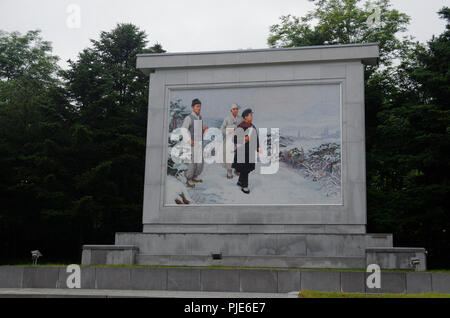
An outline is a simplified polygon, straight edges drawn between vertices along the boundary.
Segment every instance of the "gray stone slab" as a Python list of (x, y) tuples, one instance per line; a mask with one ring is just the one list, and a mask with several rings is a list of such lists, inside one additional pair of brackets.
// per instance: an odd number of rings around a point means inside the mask
[(411, 260), (415, 258), (419, 260), (418, 270), (422, 271), (426, 271), (426, 252), (424, 248), (401, 248), (397, 247), (383, 248), (371, 248), (366, 249), (366, 259), (367, 264), (379, 264), (382, 269), (395, 269), (414, 270), (415, 266), (411, 264)]
[(95, 289), (96, 287), (96, 268), (94, 267), (81, 267), (81, 288), (84, 289)]
[(101, 289), (131, 289), (131, 269), (122, 267), (96, 267), (96, 288)]
[(154, 255), (138, 255), (137, 260), (137, 265), (156, 265), (179, 266), (220, 266), (243, 267), (256, 267), (293, 268), (342, 268), (361, 269), (365, 267), (365, 258), (349, 257), (296, 257), (274, 256), (225, 256), (220, 260), (213, 260), (211, 256), (193, 255), (172, 255), (168, 256)]
[[(139, 247), (139, 255), (209, 255), (214, 252), (221, 252), (225, 255), (236, 256), (278, 256), (301, 257), (305, 256), (318, 257), (365, 257), (364, 245), (366, 240), (364, 234), (321, 234), (313, 233), (300, 235), (272, 233), (265, 234), (219, 233), (188, 233), (184, 234), (178, 233), (121, 233), (115, 241), (124, 242), (132, 242)], [(215, 230), (211, 226), (207, 231)], [(281, 227), (280, 232), (285, 230)]]
[[(371, 289), (366, 286), (366, 293), (406, 293), (406, 274), (404, 273), (385, 272), (381, 272), (381, 288), (379, 289), (375, 288)], [(366, 273), (366, 280), (370, 273)]]
[[(56, 288), (63, 289), (69, 288), (67, 286), (67, 280), (68, 276), (72, 273), (67, 273), (67, 267), (60, 267), (59, 269), (57, 285), (56, 284)], [(80, 280), (81, 278), (81, 269), (80, 271)]]
[(23, 272), (23, 281), (22, 288), (57, 288), (59, 277), (59, 273), (60, 267), (50, 267), (32, 266), (24, 267)]
[(406, 273), (406, 292), (409, 294), (425, 293), (432, 292), (431, 276), (433, 276), (429, 273)]
[(206, 269), (201, 271), (201, 291), (228, 292), (239, 292), (240, 288), (239, 275), (239, 270), (229, 269)]
[(277, 271), (263, 270), (240, 270), (240, 292), (258, 292), (273, 293), (278, 292), (278, 278)]
[(179, 291), (201, 291), (200, 276), (200, 270), (194, 269), (169, 269), (168, 274), (168, 282), (167, 286), (168, 290)]
[(279, 234), (277, 237), (277, 255), (296, 256), (306, 256), (306, 235), (285, 235)]
[(168, 269), (148, 268), (131, 268), (131, 289), (136, 290), (167, 290), (167, 285)]
[(372, 234), (368, 233), (365, 237), (366, 237), (366, 243), (365, 241), (366, 248), (375, 247), (392, 247), (393, 245), (393, 234), (377, 233)]
[(216, 65), (216, 66), (227, 65), (237, 66), (238, 65), (259, 64), (263, 63), (270, 64), (285, 62), (314, 62), (319, 61), (324, 62), (329, 61), (354, 59), (355, 60), (361, 60), (369, 64), (376, 64), (379, 53), (378, 45), (372, 43), (367, 44), (336, 45), (330, 46), (313, 46), (297, 48), (277, 48), (263, 49), (241, 50), (193, 52), (185, 52), (154, 54), (139, 54), (137, 60), (137, 68), (142, 70), (147, 76), (153, 69), (174, 69), (188, 66), (193, 67)]
[(283, 271), (278, 271), (278, 292), (281, 293), (287, 293), (295, 291), (300, 291), (300, 280), (301, 272), (297, 270), (281, 270)]
[(108, 251), (106, 250), (91, 250), (90, 253), (90, 263), (89, 263), (86, 261), (83, 262), (83, 264), (90, 265), (103, 265), (107, 264), (107, 257)]
[(129, 250), (112, 250), (108, 251), (106, 260), (106, 264), (113, 265), (134, 265), (135, 263), (136, 250), (132, 249), (127, 249)]
[[(361, 225), (339, 225), (289, 224), (284, 225), (272, 224), (255, 224), (253, 225), (239, 224), (169, 224), (165, 225), (157, 224), (144, 224), (143, 229), (143, 233), (229, 233), (240, 234), (244, 233), (275, 234), (283, 233), (287, 234), (306, 233), (340, 233), (365, 234), (365, 227)], [(129, 236), (137, 234), (132, 232), (116, 232), (116, 244), (121, 244), (124, 242), (131, 242), (135, 244), (134, 240), (128, 241)], [(365, 241), (373, 244), (370, 245), (366, 242), (366, 246), (383, 246), (388, 245), (370, 241), (371, 234), (366, 235), (370, 238)], [(392, 246), (392, 237), (389, 246)], [(143, 234), (139, 232), (138, 234)], [(381, 241), (385, 242), (386, 240)]]
[(449, 293), (450, 295), (450, 274), (448, 273), (432, 273), (432, 286), (433, 292), (442, 293)]
[(340, 272), (328, 271), (302, 271), (301, 276), (301, 290), (326, 291), (330, 292), (335, 291), (340, 291)]
[(138, 250), (137, 246), (130, 245), (84, 245), (82, 255), (82, 265), (102, 265), (106, 264), (111, 265), (133, 265), (135, 262), (135, 257)]
[[(229, 255), (243, 255), (252, 254), (252, 251), (249, 251), (247, 242), (249, 239), (247, 234), (237, 234), (233, 235), (223, 234), (187, 234), (183, 237), (186, 242), (186, 252), (190, 254), (199, 255), (211, 255), (211, 253), (221, 253)], [(266, 241), (259, 239), (264, 243)], [(243, 244), (244, 241), (247, 244)]]
[[(277, 255), (277, 236), (268, 234), (255, 234), (248, 236), (248, 255), (259, 255), (263, 256), (270, 255)], [(242, 242), (245, 243), (244, 239)]]
[(132, 245), (116, 244), (118, 245), (83, 245), (83, 249), (90, 250), (104, 250), (108, 251), (111, 250), (138, 250), (138, 248), (136, 246)]
[(365, 235), (359, 235), (355, 234), (351, 235), (344, 235), (346, 234), (338, 235), (325, 234), (321, 235), (306, 235), (307, 245), (307, 255), (310, 256), (322, 257), (323, 256), (334, 256), (338, 257), (347, 256), (353, 257), (360, 256), (364, 256), (365, 252), (363, 248), (365, 239)]
[(187, 245), (188, 243), (187, 236), (183, 234), (156, 234), (146, 235), (142, 234), (134, 234), (122, 235), (122, 240), (133, 241), (139, 248), (139, 253), (142, 254), (167, 255), (187, 255)]
[(410, 260), (415, 257), (416, 253), (376, 253), (366, 252), (366, 264), (378, 264), (383, 269), (400, 269), (411, 270), (415, 268), (410, 264)]
[(366, 286), (365, 277), (365, 273), (363, 272), (347, 272), (343, 271), (345, 272), (341, 272), (341, 291), (343, 292), (356, 293), (365, 293), (365, 284)]
[(88, 249), (83, 249), (82, 252), (82, 257), (81, 264), (84, 265), (90, 265), (92, 262), (92, 251)]
[(24, 268), (23, 266), (0, 266), (0, 288), (18, 288), (22, 287), (23, 272)]

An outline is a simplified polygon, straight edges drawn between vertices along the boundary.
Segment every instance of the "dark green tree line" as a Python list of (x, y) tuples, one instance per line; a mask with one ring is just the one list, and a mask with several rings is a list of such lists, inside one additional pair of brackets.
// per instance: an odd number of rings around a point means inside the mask
[(58, 58), (52, 55), (50, 43), (42, 40), (38, 31), (31, 31), (24, 35), (17, 33), (1, 33), (0, 39), (0, 198), (2, 205), (0, 212), (0, 245), (2, 262), (27, 260), (31, 249), (42, 249), (46, 261), (79, 261), (81, 244), (98, 243), (113, 243), (115, 231), (141, 231), (142, 195), (143, 191), (148, 88), (148, 78), (135, 68), (137, 53), (165, 52), (159, 44), (146, 49), (146, 34), (132, 24), (119, 24), (110, 32), (101, 32), (99, 40), (92, 40), (92, 47), (81, 51), (76, 62), (70, 61), (68, 70), (61, 70), (57, 64)]
[[(148, 78), (135, 68), (136, 54), (165, 52), (159, 44), (147, 47), (147, 35), (132, 24), (118, 24), (112, 31), (103, 33), (64, 70), (58, 67), (58, 58), (52, 55), (50, 43), (42, 40), (37, 30), (23, 34), (0, 32), (0, 262), (8, 263), (28, 260), (30, 249), (42, 249), (45, 261), (79, 262), (82, 244), (112, 244), (116, 231), (140, 231), (143, 195), (148, 88)], [(368, 202), (368, 232), (393, 232), (396, 246), (425, 246), (429, 252), (429, 267), (448, 267), (449, 242), (448, 183), (449, 159), (449, 60), (450, 15), (448, 7), (438, 12), (447, 22), (446, 30), (423, 45), (400, 35), (408, 29), (409, 17), (391, 7), (389, 0), (374, 1), (380, 7), (380, 24), (366, 23), (374, 13), (368, 3), (357, 0), (313, 0), (316, 9), (302, 17), (282, 16), (279, 24), (271, 26), (268, 44), (273, 47), (379, 42), (381, 58), (379, 66), (366, 66), (365, 73), (367, 186)]]
[(312, 45), (361, 43), (378, 42), (380, 47), (380, 66), (365, 66), (366, 144), (368, 231), (393, 233), (396, 246), (425, 246), (429, 254), (429, 266), (436, 267), (449, 267), (448, 255), (450, 251), (449, 232), (450, 227), (449, 202), (448, 161), (450, 124), (448, 98), (450, 86), (449, 75), (450, 48), (449, 43), (449, 8), (443, 8), (439, 13), (447, 22), (446, 31), (425, 45), (416, 42), (410, 37), (399, 37), (407, 28), (410, 18), (391, 7), (389, 0), (374, 1), (380, 12), (380, 24), (366, 23), (375, 12), (368, 2), (357, 0), (313, 0), (316, 9), (302, 17), (282, 16), (280, 24), (271, 26), (268, 44), (272, 47), (283, 47)]

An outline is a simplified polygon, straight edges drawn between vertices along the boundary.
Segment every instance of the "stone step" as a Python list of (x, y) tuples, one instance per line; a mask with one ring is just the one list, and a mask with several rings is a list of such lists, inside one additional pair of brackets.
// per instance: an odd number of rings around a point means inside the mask
[(350, 225), (342, 224), (338, 225), (300, 224), (226, 224), (143, 224), (143, 233), (210, 233), (239, 234), (241, 233), (246, 234), (251, 233), (255, 234), (259, 233), (266, 234), (273, 233), (289, 234), (308, 233), (315, 234), (327, 233), (334, 234), (338, 233), (355, 234), (366, 234), (366, 229), (365, 225)]
[(237, 256), (241, 257), (248, 256), (297, 257), (365, 257), (365, 250), (369, 247), (392, 247), (392, 234), (386, 234), (231, 234), (219, 233), (215, 234), (203, 233), (191, 233), (187, 234), (171, 233), (117, 233), (115, 245), (129, 245), (136, 246), (139, 250), (139, 254), (161, 256), (167, 256), (176, 255), (185, 257), (190, 256), (203, 256), (207, 259), (212, 254), (220, 253), (224, 256)]
[(224, 256), (220, 259), (215, 259), (211, 256), (199, 255), (156, 255), (138, 254), (136, 257), (136, 265), (155, 265), (178, 266), (219, 266), (242, 267), (253, 267), (264, 268), (268, 267), (291, 268), (342, 268), (361, 269), (365, 268), (366, 262), (365, 257), (296, 257), (274, 256)]

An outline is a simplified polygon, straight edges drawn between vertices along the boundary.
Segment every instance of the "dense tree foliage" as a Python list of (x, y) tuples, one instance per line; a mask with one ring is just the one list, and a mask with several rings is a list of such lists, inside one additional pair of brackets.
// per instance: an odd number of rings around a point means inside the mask
[[(450, 33), (449, 8), (443, 8), (439, 13), (447, 22), (446, 31), (425, 45), (413, 41), (411, 37), (400, 38), (401, 32), (406, 31), (409, 20), (408, 16), (391, 8), (389, 0), (383, 0), (372, 2), (378, 6), (378, 12), (367, 2), (363, 4), (361, 0), (313, 0), (315, 9), (303, 17), (281, 16), (281, 23), (271, 26), (268, 44), (273, 47), (285, 47), (311, 45), (364, 43), (377, 42), (380, 47), (380, 66), (365, 66), (366, 151), (368, 208), (368, 231), (393, 233), (396, 246), (422, 246), (427, 247), (430, 267), (448, 267), (450, 248), (449, 232), (450, 228), (449, 201), (449, 170), (450, 134), (449, 93)], [(370, 23), (376, 11), (380, 14), (379, 23)]]
[(0, 237), (1, 261), (27, 260), (31, 249), (38, 248), (42, 250), (47, 261), (79, 261), (82, 244), (97, 243), (113, 243), (115, 231), (141, 231), (141, 220), (147, 114), (148, 78), (135, 68), (137, 53), (165, 52), (159, 44), (146, 49), (146, 35), (132, 24), (120, 24), (110, 32), (102, 32), (98, 41), (92, 39), (92, 47), (81, 51), (76, 62), (70, 61), (68, 70), (62, 71), (57, 65), (58, 59), (51, 55), (51, 45), (40, 38), (38, 31), (31, 31), (24, 35), (17, 33), (1, 33), (0, 40), (0, 196), (2, 204), (0, 212)]
[[(399, 55), (405, 43), (396, 36), (400, 32), (406, 31), (410, 18), (405, 14), (391, 8), (390, 0), (379, 0), (372, 2), (367, 2), (362, 5), (360, 0), (308, 0), (314, 3), (315, 9), (302, 17), (288, 15), (280, 17), (281, 23), (270, 26), (270, 35), (267, 41), (270, 47), (284, 47), (301, 46), (363, 43), (378, 42), (380, 49), (380, 59), (382, 64), (390, 65), (395, 57)], [(373, 17), (379, 12), (379, 20)], [(377, 11), (371, 4), (376, 5)]]
[(426, 47), (419, 44), (404, 58), (396, 70), (397, 85), (390, 88), (390, 100), (383, 100), (383, 106), (377, 114), (377, 125), (371, 140), (371, 146), (367, 154), (369, 159), (367, 176), (369, 201), (368, 202), (369, 230), (394, 232), (397, 245), (410, 246), (425, 246), (429, 254), (429, 266), (434, 267), (449, 267), (450, 239), (450, 216), (448, 211), (450, 190), (449, 180), (450, 126), (449, 92), (450, 86), (449, 66), (450, 62), (450, 19), (449, 8), (444, 8), (439, 13), (447, 22), (446, 31), (438, 37), (433, 37)]

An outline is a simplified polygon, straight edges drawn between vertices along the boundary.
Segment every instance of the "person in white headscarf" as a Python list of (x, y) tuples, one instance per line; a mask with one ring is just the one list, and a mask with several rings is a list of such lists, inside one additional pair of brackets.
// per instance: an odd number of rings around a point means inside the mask
[(229, 143), (231, 144), (231, 149), (227, 149), (226, 144), (226, 137), (230, 138), (234, 135), (235, 130), (241, 121), (238, 116), (239, 110), (239, 104), (233, 103), (230, 108), (230, 114), (224, 120), (221, 126), (221, 130), (224, 137), (223, 142), (223, 147), (224, 166), (227, 172), (227, 179), (232, 179), (233, 177), (232, 170), (233, 172), (232, 165), (233, 162), (227, 162), (226, 158), (228, 153), (230, 153), (229, 157), (232, 158), (234, 157), (234, 149), (235, 147), (233, 142)]

